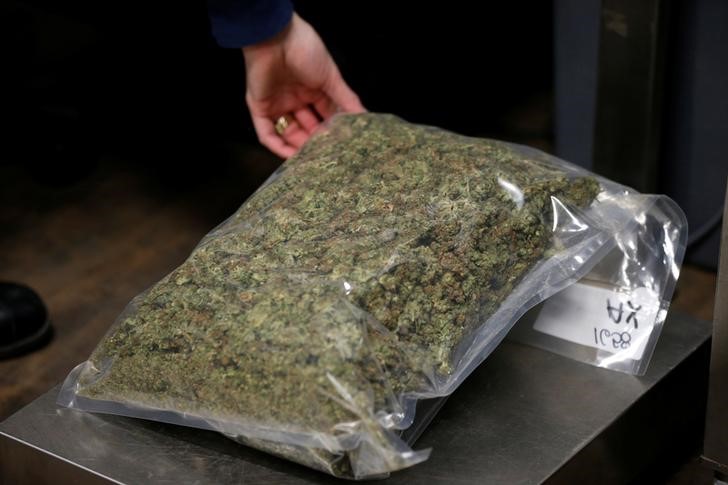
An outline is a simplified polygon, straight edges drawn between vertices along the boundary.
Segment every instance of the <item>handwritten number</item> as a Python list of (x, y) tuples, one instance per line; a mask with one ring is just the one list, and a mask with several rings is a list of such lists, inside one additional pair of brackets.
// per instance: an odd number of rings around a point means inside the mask
[(623, 332), (622, 335), (621, 349), (625, 349), (629, 348), (631, 341), (631, 336), (632, 335), (627, 332)]
[(628, 332), (612, 332), (607, 329), (599, 329), (595, 327), (593, 328), (594, 334), (595, 344), (604, 347), (609, 347), (610, 345), (615, 349), (628, 349), (631, 344), (631, 334)]

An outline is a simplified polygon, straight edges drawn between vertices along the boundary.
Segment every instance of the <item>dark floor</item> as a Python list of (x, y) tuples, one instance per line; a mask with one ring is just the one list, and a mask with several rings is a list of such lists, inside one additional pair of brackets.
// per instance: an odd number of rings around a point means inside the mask
[[(201, 237), (234, 211), (250, 192), (256, 188), (279, 162), (261, 149), (230, 146), (219, 164), (179, 167), (169, 164), (161, 168), (125, 163), (110, 158), (104, 159), (79, 181), (60, 187), (47, 180), (37, 180), (32, 173), (19, 166), (0, 166), (0, 279), (23, 282), (35, 288), (47, 302), (56, 332), (54, 340), (46, 348), (28, 355), (0, 362), (0, 421), (63, 379), (71, 368), (85, 359), (128, 301), (183, 261)], [(716, 274), (689, 267), (683, 271), (673, 307), (707, 320), (712, 318)], [(672, 475), (667, 483), (682, 484), (703, 483), (704, 471), (693, 459)]]
[(74, 365), (83, 361), (129, 300), (182, 262), (202, 236), (234, 211), (280, 162), (258, 148), (247, 151), (243, 157), (232, 147), (230, 154), (231, 163), (160, 169), (105, 160), (79, 182), (65, 187), (54, 187), (35, 181), (30, 173), (18, 166), (0, 167), (0, 280), (23, 282), (37, 290), (47, 303), (56, 333), (53, 341), (46, 348), (28, 355), (0, 362), (0, 421), (61, 380)]

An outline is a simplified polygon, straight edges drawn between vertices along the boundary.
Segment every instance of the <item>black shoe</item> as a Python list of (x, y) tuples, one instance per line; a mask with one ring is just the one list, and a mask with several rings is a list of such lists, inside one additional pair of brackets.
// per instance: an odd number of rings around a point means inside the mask
[(0, 282), (0, 359), (15, 356), (43, 346), (49, 341), (52, 335), (52, 329), (48, 317), (48, 313), (45, 306), (39, 296), (30, 288), (17, 284)]

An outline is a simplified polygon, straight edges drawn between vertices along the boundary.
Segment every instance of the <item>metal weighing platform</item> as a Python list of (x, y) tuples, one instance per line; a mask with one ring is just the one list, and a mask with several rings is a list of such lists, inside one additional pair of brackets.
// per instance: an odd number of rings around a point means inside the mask
[[(452, 395), (415, 445), (416, 449), (433, 447), (432, 457), (426, 462), (394, 474), (383, 483), (433, 484), (440, 483), (621, 483), (642, 479), (656, 470), (680, 462), (680, 446), (698, 442), (703, 425), (711, 324), (670, 313), (646, 377), (635, 377), (582, 364), (530, 346), (505, 341), (467, 381)], [(73, 483), (171, 483), (240, 483), (301, 484), (346, 482), (234, 443), (217, 433), (114, 416), (93, 415), (60, 408), (55, 404), (58, 388), (53, 389), (0, 424), (0, 484)]]

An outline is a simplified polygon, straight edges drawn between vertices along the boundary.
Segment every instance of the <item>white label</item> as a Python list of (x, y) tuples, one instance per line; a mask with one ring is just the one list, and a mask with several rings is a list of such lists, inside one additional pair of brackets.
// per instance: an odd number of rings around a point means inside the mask
[(644, 352), (660, 309), (659, 300), (655, 292), (647, 288), (639, 288), (626, 292), (580, 283), (576, 283), (546, 300), (534, 324), (534, 329), (552, 336), (619, 355), (620, 359), (640, 360)]

